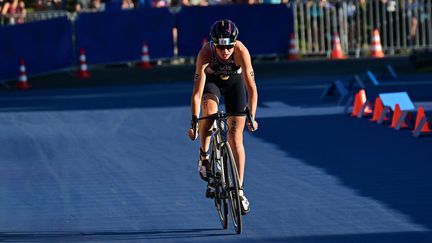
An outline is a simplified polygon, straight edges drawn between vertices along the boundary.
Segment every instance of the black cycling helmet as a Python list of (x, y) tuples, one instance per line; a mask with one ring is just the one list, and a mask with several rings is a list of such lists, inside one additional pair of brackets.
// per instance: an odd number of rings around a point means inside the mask
[(218, 45), (230, 45), (234, 44), (237, 39), (238, 34), (239, 32), (235, 24), (235, 23), (230, 20), (226, 19), (222, 19), (224, 20), (219, 20), (214, 23), (211, 28), (210, 35), (213, 42)]

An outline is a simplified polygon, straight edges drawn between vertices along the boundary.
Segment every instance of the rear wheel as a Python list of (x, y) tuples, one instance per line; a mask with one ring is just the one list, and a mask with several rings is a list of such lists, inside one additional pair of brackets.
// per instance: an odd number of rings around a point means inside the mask
[(240, 234), (242, 230), (241, 208), (239, 196), (239, 179), (235, 161), (229, 144), (225, 143), (221, 149), (221, 155), (225, 179), (227, 193), (230, 204), (232, 219), (235, 229), (237, 234)]

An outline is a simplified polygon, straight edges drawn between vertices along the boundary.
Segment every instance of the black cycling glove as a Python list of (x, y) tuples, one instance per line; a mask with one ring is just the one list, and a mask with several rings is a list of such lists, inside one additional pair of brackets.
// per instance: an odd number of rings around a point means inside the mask
[(191, 140), (195, 140), (197, 131), (198, 119), (196, 115), (192, 115), (191, 122), (191, 128), (193, 131), (193, 139)]

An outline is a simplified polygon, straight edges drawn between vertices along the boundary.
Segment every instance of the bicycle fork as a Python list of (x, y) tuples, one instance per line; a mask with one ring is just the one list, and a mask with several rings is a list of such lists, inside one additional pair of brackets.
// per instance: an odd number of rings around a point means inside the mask
[[(215, 198), (216, 188), (225, 188), (223, 187), (222, 186), (222, 176), (221, 172), (222, 168), (221, 163), (223, 162), (221, 161), (220, 148), (215, 147), (218, 145), (214, 145), (212, 157), (211, 162), (211, 170), (209, 181), (207, 185), (207, 188), (205, 196), (208, 198), (213, 199)], [(225, 198), (225, 192), (221, 192), (223, 198)], [(213, 170), (216, 169), (216, 171)]]

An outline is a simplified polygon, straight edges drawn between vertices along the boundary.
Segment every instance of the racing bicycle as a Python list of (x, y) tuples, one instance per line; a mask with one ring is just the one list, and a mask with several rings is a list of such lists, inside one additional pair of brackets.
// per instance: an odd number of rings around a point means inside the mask
[[(215, 206), (221, 223), (223, 228), (227, 230), (228, 224), (228, 211), (230, 211), (233, 225), (237, 234), (241, 234), (242, 230), (242, 222), (241, 201), (239, 196), (239, 192), (241, 185), (239, 185), (239, 177), (236, 162), (234, 158), (233, 153), (227, 139), (228, 129), (227, 118), (228, 120), (229, 115), (223, 111), (218, 111), (217, 113), (197, 119), (200, 120), (209, 119), (214, 121), (212, 128), (212, 134), (209, 160), (211, 169), (205, 197), (214, 199)], [(246, 109), (247, 118), (250, 122), (253, 119), (250, 114), (248, 109)], [(228, 209), (228, 203), (230, 207)]]

